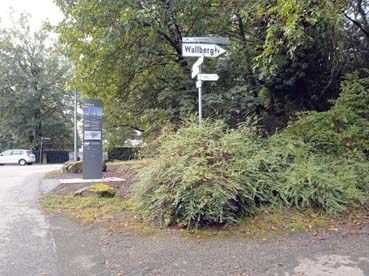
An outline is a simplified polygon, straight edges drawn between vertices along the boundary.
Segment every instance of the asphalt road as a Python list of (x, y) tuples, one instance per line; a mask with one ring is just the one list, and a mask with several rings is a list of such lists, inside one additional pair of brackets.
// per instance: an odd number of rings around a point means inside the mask
[(57, 168), (53, 166), (33, 166), (29, 167), (7, 166), (0, 166), (0, 276), (118, 276), (148, 276), (161, 275), (166, 276), (189, 275), (263, 276), (267, 275), (296, 276), (362, 276), (369, 275), (369, 225), (364, 225), (359, 229), (352, 229), (335, 233), (324, 233), (314, 236), (304, 233), (265, 240), (236, 237), (204, 240), (189, 239), (177, 234), (166, 232), (152, 236), (143, 236), (132, 233), (110, 233), (106, 230), (87, 227), (58, 215), (46, 216), (40, 209), (38, 200), (41, 190), (45, 191), (54, 185), (53, 181), (40, 183), (40, 179), (45, 172)]
[(60, 275), (56, 255), (55, 244), (52, 236), (49, 230), (49, 225), (44, 214), (40, 211), (38, 203), (40, 178), (49, 170), (55, 169), (60, 166), (41, 166), (33, 165), (31, 166), (0, 166), (0, 271), (0, 275), (8, 276), (23, 275), (41, 275), (45, 273), (48, 275)]
[[(86, 234), (82, 231), (78, 232), (77, 227), (65, 234), (63, 230), (57, 239), (54, 236), (49, 222), (45, 214), (41, 211), (39, 206), (40, 184), (42, 176), (48, 171), (60, 168), (58, 165), (51, 165), (43, 166), (34, 165), (25, 167), (15, 166), (0, 166), (0, 175), (1, 179), (0, 188), (0, 276), (36, 276), (43, 275), (47, 276), (82, 275), (100, 275), (100, 273), (95, 273), (90, 265), (86, 269), (86, 252), (95, 256), (99, 256), (98, 248), (94, 251), (94, 246), (84, 252), (74, 251), (75, 245), (64, 241), (70, 238), (71, 232), (73, 238), (85, 240)], [(68, 244), (68, 251), (64, 250), (63, 244)], [(71, 251), (77, 254), (65, 254)], [(53, 227), (53, 231), (57, 231), (57, 227)], [(73, 270), (73, 275), (68, 272)], [(56, 240), (60, 243), (57, 245)], [(62, 226), (67, 227), (67, 224)]]

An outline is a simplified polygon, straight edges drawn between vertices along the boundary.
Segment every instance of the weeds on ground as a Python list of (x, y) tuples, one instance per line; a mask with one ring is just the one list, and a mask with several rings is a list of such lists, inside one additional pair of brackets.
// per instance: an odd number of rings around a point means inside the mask
[(91, 197), (84, 197), (62, 196), (44, 196), (41, 200), (42, 205), (44, 209), (47, 213), (63, 213), (69, 217), (78, 219), (86, 223), (88, 223), (111, 220), (114, 216), (118, 215), (123, 211), (129, 209), (129, 204), (116, 197), (111, 198)]

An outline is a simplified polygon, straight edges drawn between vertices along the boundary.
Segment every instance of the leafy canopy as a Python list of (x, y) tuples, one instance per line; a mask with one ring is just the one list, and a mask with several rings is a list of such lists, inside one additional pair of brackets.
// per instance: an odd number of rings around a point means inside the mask
[(41, 135), (52, 138), (48, 145), (63, 148), (68, 147), (72, 141), (72, 125), (71, 94), (65, 92), (65, 84), (70, 75), (70, 67), (68, 63), (52, 46), (46, 30), (42, 30), (32, 33), (29, 26), (27, 17), (22, 15), (14, 28), (0, 30), (0, 149), (16, 147), (33, 148), (39, 144)]

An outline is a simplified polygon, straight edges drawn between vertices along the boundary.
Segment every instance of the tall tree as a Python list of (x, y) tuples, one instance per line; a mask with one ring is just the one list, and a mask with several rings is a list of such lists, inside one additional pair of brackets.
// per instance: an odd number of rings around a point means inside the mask
[(217, 72), (221, 79), (215, 83), (206, 83), (203, 96), (204, 116), (222, 118), (232, 129), (251, 116), (257, 115), (260, 124), (270, 132), (285, 126), (297, 111), (312, 110), (327, 110), (339, 93), (339, 84), (346, 73), (352, 72), (355, 68), (367, 66), (363, 59), (368, 51), (365, 45), (367, 0), (231, 0), (227, 1), (213, 0), (128, 0), (122, 1), (106, 0), (78, 1), (56, 0), (67, 17), (59, 27), (62, 41), (66, 46), (66, 53), (75, 65), (75, 73), (71, 85), (87, 95), (100, 97), (104, 100), (108, 118), (106, 127), (121, 131), (125, 135), (137, 129), (150, 133), (158, 129), (166, 121), (177, 122), (191, 113), (196, 112), (197, 98), (194, 81), (190, 79), (190, 66), (194, 60), (183, 58), (181, 51), (182, 38), (186, 36), (228, 36), (231, 42), (225, 55), (217, 59), (205, 61), (204, 72)]
[(71, 85), (91, 97), (97, 96), (103, 99), (107, 118), (105, 125), (106, 129), (128, 128), (133, 136), (137, 129), (148, 133), (155, 132), (166, 120), (177, 121), (196, 109), (196, 95), (193, 83), (188, 78), (190, 71), (186, 60), (182, 57), (181, 48), (182, 36), (195, 34), (202, 35), (201, 31), (207, 28), (204, 24), (209, 16), (202, 13), (211, 1), (161, 1), (157, 0), (143, 1), (85, 1), (73, 2), (61, 0), (57, 2), (65, 14), (66, 18), (60, 26), (61, 40), (66, 46), (66, 53), (75, 65), (75, 73)]
[(66, 148), (70, 146), (73, 140), (72, 123), (72, 94), (66, 92), (65, 85), (70, 73), (70, 67), (68, 63), (54, 48), (46, 30), (31, 32), (27, 16), (21, 15), (16, 27), (0, 30), (0, 148), (18, 147), (31, 148), (37, 148), (40, 142), (40, 136), (50, 137), (50, 147)]

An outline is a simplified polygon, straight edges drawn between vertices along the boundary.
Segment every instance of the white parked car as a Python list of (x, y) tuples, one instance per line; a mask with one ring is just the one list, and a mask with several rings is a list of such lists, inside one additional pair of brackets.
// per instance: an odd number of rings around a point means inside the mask
[(7, 150), (1, 153), (0, 154), (0, 165), (9, 164), (18, 164), (22, 166), (27, 165), (25, 164), (31, 165), (36, 161), (35, 159), (35, 155), (33, 154), (31, 150), (15, 149), (10, 149), (12, 150)]

